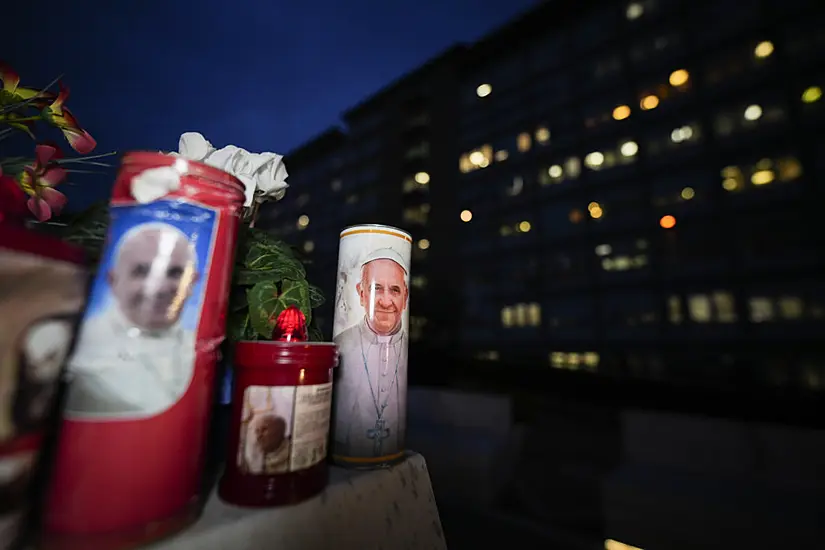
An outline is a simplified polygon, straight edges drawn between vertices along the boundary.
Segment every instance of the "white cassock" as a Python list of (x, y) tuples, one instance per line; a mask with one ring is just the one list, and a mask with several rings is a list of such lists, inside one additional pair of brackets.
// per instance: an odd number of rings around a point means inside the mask
[(179, 400), (189, 386), (194, 368), (195, 350), (195, 334), (176, 325), (156, 335), (144, 333), (130, 324), (113, 305), (99, 314), (84, 321), (75, 352), (69, 362), (70, 381), (66, 409), (70, 413), (89, 413), (110, 416), (146, 416), (162, 412)]
[(403, 450), (406, 421), (407, 339), (405, 331), (401, 330), (391, 336), (378, 336), (368, 326), (365, 319), (358, 324), (344, 331), (333, 339), (339, 348), (341, 359), (341, 373), (333, 392), (335, 404), (334, 454), (352, 457), (376, 457), (394, 454)]

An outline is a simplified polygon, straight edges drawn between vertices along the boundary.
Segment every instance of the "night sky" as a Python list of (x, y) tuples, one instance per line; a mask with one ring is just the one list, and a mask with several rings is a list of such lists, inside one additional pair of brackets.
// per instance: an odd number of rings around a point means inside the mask
[[(21, 23), (8, 27), (4, 24), (3, 55), (22, 77), (21, 85), (42, 86), (61, 73), (72, 92), (68, 105), (86, 129), (98, 140), (98, 152), (138, 149), (176, 150), (178, 136), (185, 131), (200, 131), (218, 147), (231, 143), (252, 150), (285, 153), (340, 121), (341, 113), (453, 44), (477, 39), (535, 4), (538, 0), (420, 0), (413, 2), (370, 0), (255, 1), (95, 0), (56, 2), (18, 2), (27, 13), (14, 18)], [(74, 186), (61, 188), (70, 198), (70, 211), (107, 197), (112, 177), (108, 176), (74, 176)]]

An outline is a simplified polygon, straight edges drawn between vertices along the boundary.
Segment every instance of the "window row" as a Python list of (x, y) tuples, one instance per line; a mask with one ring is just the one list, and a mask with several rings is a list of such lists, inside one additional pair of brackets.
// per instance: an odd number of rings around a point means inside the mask
[[(673, 127), (648, 130), (637, 138), (627, 138), (605, 149), (592, 151), (585, 156), (585, 166), (594, 170), (608, 168), (629, 162), (642, 149), (651, 157), (662, 155), (701, 143), (706, 129), (697, 121), (698, 115), (694, 114)], [(761, 100), (742, 101), (723, 108), (711, 117), (712, 121), (711, 133), (720, 139), (734, 138), (742, 132), (758, 130), (786, 121), (787, 111), (778, 95), (769, 95)], [(466, 174), (498, 164), (513, 160), (513, 155), (524, 155), (536, 147), (554, 145), (555, 136), (547, 126), (541, 125), (532, 132), (523, 132), (497, 142), (485, 144), (460, 155), (458, 165), (460, 173)], [(630, 116), (631, 110), (628, 105), (618, 105), (601, 117), (588, 119), (584, 124), (585, 128), (611, 120), (616, 124)], [(822, 98), (822, 87), (811, 85), (802, 90), (799, 100), (806, 106), (817, 107), (818, 112), (823, 110), (819, 104)], [(650, 110), (659, 105), (655, 95), (647, 96)], [(809, 116), (822, 115), (810, 109)]]
[(620, 339), (640, 337), (661, 338), (661, 329), (667, 328), (667, 334), (674, 337), (698, 335), (692, 328), (715, 326), (715, 331), (699, 333), (708, 337), (742, 336), (741, 327), (747, 324), (758, 335), (793, 339), (817, 337), (825, 318), (825, 295), (820, 288), (788, 288), (781, 290), (757, 287), (748, 289), (740, 306), (733, 291), (722, 289), (705, 292), (690, 292), (661, 297), (647, 291), (630, 291), (611, 293), (598, 300), (591, 295), (561, 297), (544, 301), (519, 303), (496, 308), (495, 302), (480, 300), (477, 296), (464, 294), (466, 305), (463, 315), (482, 333), (488, 329), (506, 329), (498, 333), (503, 340), (512, 332), (512, 338), (531, 340), (540, 338), (537, 328), (544, 327), (552, 337), (564, 340), (592, 337), (600, 332), (610, 339)]

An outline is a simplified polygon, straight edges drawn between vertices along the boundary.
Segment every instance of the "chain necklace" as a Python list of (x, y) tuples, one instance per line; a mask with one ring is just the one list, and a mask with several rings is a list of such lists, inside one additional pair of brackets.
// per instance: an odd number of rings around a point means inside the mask
[(401, 356), (400, 351), (397, 355), (397, 357), (394, 376), (388, 391), (388, 395), (383, 404), (379, 405), (379, 399), (376, 395), (373, 387), (368, 367), (368, 363), (364, 349), (363, 340), (363, 335), (359, 334), (361, 336), (360, 341), (361, 354), (366, 376), (368, 381), (371, 396), (378, 420), (382, 418), (384, 410), (387, 406), (393, 389), (396, 383)]

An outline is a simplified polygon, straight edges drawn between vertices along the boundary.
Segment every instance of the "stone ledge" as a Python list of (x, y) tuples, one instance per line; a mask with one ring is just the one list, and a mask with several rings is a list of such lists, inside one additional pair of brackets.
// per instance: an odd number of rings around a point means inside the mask
[(422, 455), (411, 453), (403, 462), (388, 469), (368, 471), (352, 471), (333, 467), (330, 471), (330, 484), (321, 495), (295, 506), (265, 509), (249, 509), (232, 506), (223, 502), (213, 493), (199, 521), (184, 533), (150, 547), (154, 550), (252, 550), (275, 548), (280, 550), (333, 549), (339, 550), (406, 549), (447, 549), (426, 463)]

